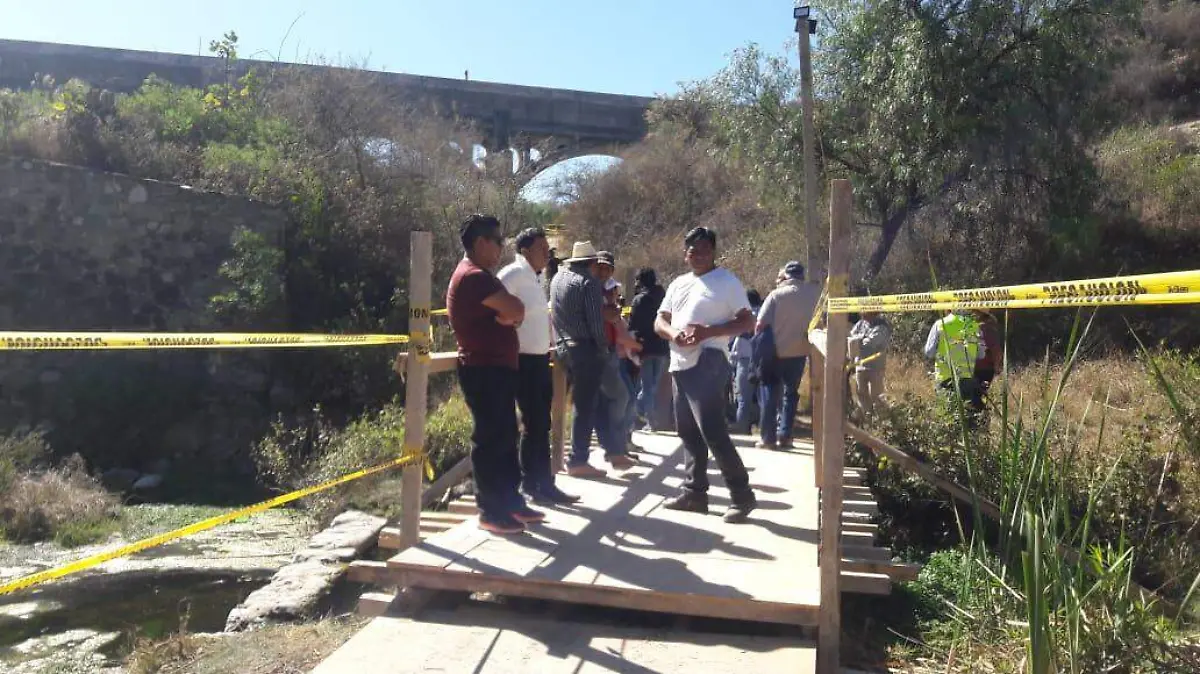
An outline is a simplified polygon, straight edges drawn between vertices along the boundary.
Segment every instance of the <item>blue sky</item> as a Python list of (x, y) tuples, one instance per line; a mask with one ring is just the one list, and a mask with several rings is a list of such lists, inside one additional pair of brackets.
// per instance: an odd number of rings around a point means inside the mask
[(207, 43), (231, 28), (239, 34), (242, 55), (303, 61), (310, 55), (367, 60), (372, 68), (457, 78), (469, 69), (471, 79), (641, 95), (671, 93), (679, 82), (707, 77), (720, 68), (731, 50), (754, 40), (770, 51), (783, 51), (792, 35), (791, 0), (557, 0), (231, 0), (208, 0), (193, 3), (162, 0), (0, 0), (0, 38), (59, 42), (134, 49), (207, 54)]
[[(208, 55), (207, 44), (229, 30), (237, 31), (242, 57), (304, 61), (319, 57), (333, 61), (351, 60), (375, 69), (460, 79), (467, 70), (473, 80), (652, 96), (676, 92), (679, 83), (705, 78), (723, 68), (731, 51), (754, 41), (768, 51), (795, 54), (791, 0), (613, 0), (603, 1), (557, 0), (206, 0), (192, 3), (167, 0), (0, 0), (0, 38)], [(563, 163), (537, 180), (529, 197), (544, 198), (541, 186), (582, 165), (595, 165), (586, 160)]]

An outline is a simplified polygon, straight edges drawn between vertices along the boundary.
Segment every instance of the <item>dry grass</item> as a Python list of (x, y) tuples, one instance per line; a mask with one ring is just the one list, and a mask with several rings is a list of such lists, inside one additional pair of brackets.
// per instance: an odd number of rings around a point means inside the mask
[(230, 672), (241, 674), (302, 674), (308, 672), (354, 635), (365, 623), (364, 618), (346, 617), (296, 625), (273, 625), (249, 632), (215, 636), (180, 633), (161, 641), (139, 643), (128, 661), (128, 671), (132, 674), (226, 674)]
[(92, 542), (115, 530), (119, 506), (117, 499), (101, 487), (95, 479), (87, 475), (76, 456), (77, 461), (69, 461), (60, 468), (39, 473), (21, 475), (15, 478), (3, 494), (3, 504), (0, 508), (0, 528), (6, 538), (16, 541), (29, 542), (52, 538), (65, 545), (75, 545)]

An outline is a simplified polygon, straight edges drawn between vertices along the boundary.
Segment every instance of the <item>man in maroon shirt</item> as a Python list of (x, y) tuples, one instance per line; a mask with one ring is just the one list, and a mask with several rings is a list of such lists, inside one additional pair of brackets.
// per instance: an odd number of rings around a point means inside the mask
[(518, 380), (519, 342), (516, 328), (524, 319), (524, 307), (519, 299), (507, 292), (494, 273), (501, 259), (504, 241), (497, 218), (479, 214), (469, 216), (460, 226), (460, 237), (466, 255), (454, 271), (447, 292), (446, 303), (450, 322), (458, 341), (458, 378), (464, 397), (473, 417), (472, 460), (480, 527), (498, 534), (520, 534), (526, 525), (544, 520), (544, 513), (528, 507), (519, 491), (521, 476), (518, 449), (518, 426), (515, 408)]

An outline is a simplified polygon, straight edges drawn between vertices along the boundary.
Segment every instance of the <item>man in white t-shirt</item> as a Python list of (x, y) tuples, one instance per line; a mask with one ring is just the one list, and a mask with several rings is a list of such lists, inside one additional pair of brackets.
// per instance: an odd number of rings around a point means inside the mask
[(667, 509), (707, 513), (709, 484), (707, 474), (708, 452), (715, 457), (730, 493), (731, 505), (724, 515), (724, 521), (732, 523), (744, 522), (757, 504), (745, 467), (730, 437), (726, 416), (726, 384), (730, 379), (729, 338), (753, 330), (754, 320), (744, 287), (735, 274), (716, 266), (716, 232), (698, 226), (685, 235), (685, 258), (692, 272), (675, 279), (668, 288), (655, 324), (656, 332), (670, 343), (669, 371), (674, 383), (674, 405), (677, 430), (686, 450), (684, 493), (664, 504)]

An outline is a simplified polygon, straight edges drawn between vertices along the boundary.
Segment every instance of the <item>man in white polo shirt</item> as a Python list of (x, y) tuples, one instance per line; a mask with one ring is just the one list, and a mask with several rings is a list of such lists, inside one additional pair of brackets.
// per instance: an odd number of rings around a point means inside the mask
[(674, 405), (677, 430), (686, 450), (684, 493), (664, 503), (668, 509), (707, 513), (709, 484), (707, 472), (708, 454), (711, 449), (730, 492), (731, 504), (723, 519), (731, 523), (745, 522), (757, 504), (745, 467), (730, 437), (726, 417), (726, 384), (730, 379), (729, 338), (753, 330), (754, 320), (743, 285), (731, 271), (716, 266), (716, 232), (698, 226), (685, 235), (685, 259), (692, 271), (675, 279), (668, 288), (655, 324), (655, 331), (670, 342), (670, 370), (674, 385)]
[(550, 459), (550, 432), (553, 391), (550, 364), (551, 326), (547, 299), (540, 277), (551, 257), (546, 233), (541, 228), (528, 228), (519, 233), (515, 240), (517, 252), (515, 260), (499, 272), (498, 278), (508, 292), (520, 299), (525, 307), (524, 321), (518, 326), (519, 356), (517, 399), (523, 429), (520, 444), (520, 464), (522, 471), (522, 490), (537, 504), (565, 504), (577, 501), (578, 497), (566, 494), (556, 487)]

